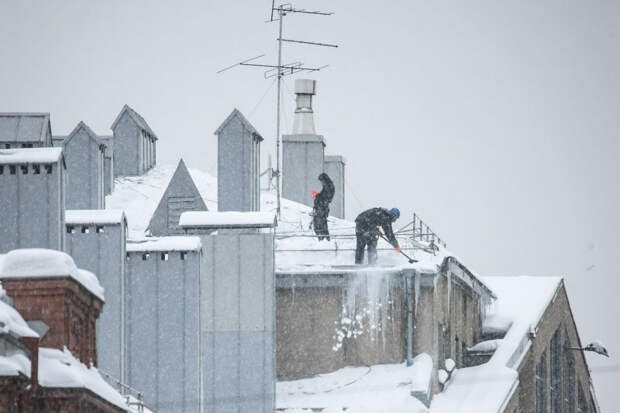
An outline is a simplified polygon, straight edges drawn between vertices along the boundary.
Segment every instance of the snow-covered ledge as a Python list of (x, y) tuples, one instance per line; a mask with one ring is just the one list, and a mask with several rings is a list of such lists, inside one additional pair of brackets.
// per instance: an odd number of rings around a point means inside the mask
[(185, 230), (198, 229), (209, 229), (213, 230), (218, 229), (244, 229), (251, 228), (255, 229), (266, 228), (272, 228), (277, 225), (276, 216), (271, 212), (239, 212), (235, 211), (225, 212), (199, 211), (188, 211), (181, 214), (179, 221), (179, 225)]

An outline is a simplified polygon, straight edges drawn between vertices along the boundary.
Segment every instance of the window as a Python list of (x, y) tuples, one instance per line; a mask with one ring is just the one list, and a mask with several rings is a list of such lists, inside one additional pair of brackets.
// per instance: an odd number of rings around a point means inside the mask
[(23, 145), (22, 143), (22, 148), (33, 148), (33, 144), (31, 142), (30, 144), (24, 143)]
[(9, 169), (11, 175), (15, 175), (16, 173), (16, 165), (11, 165), (10, 164)]
[(581, 383), (579, 383), (578, 392), (578, 412), (581, 413), (588, 413), (588, 408), (585, 396), (585, 393), (583, 392)]
[[(564, 354), (564, 397), (566, 409), (566, 413), (575, 413), (575, 365), (574, 356), (572, 352), (567, 350)], [(565, 336), (565, 348), (570, 347), (570, 343), (568, 337), (568, 333)]]
[(437, 345), (438, 357), (438, 364), (439, 368), (443, 368), (445, 364), (445, 360), (444, 355), (445, 353), (443, 340), (444, 336), (443, 332), (443, 328), (442, 324), (438, 324)]
[(144, 260), (144, 261), (149, 259), (150, 258), (150, 254), (148, 253), (144, 253), (142, 256), (142, 260)]
[(87, 226), (82, 226), (81, 228), (81, 232), (85, 234), (89, 233), (90, 231), (89, 227)]
[(547, 370), (546, 353), (546, 349), (541, 355), (538, 363), (536, 369), (536, 413), (546, 413), (547, 383)]
[(129, 261), (130, 259), (130, 253), (127, 252), (126, 255), (126, 261)]
[(33, 165), (33, 173), (36, 174), (40, 174), (40, 165)]
[(96, 226), (96, 233), (104, 233), (104, 227), (102, 226)]
[(180, 258), (181, 260), (185, 260), (187, 255), (187, 252), (183, 251), (181, 252), (180, 253)]
[(562, 360), (561, 333), (559, 327), (552, 336), (550, 347), (550, 356), (551, 384), (550, 388), (551, 396), (551, 413), (562, 413)]
[(11, 147), (11, 145), (7, 143), (6, 145), (5, 143), (5, 148), (8, 149), (12, 148)]
[(22, 174), (26, 175), (27, 173), (28, 175), (28, 165), (22, 165), (20, 166)]
[(70, 225), (66, 227), (67, 231), (67, 233), (71, 234), (75, 233), (75, 227)]
[(167, 252), (163, 252), (162, 254), (161, 252), (161, 260), (164, 261), (168, 261), (168, 254)]
[(467, 367), (469, 364), (468, 353), (467, 346), (464, 340), (463, 342), (462, 340), (461, 345), (462, 346), (461, 351), (462, 363), (463, 367)]
[(45, 166), (46, 172), (47, 174), (51, 174), (52, 172), (52, 165), (50, 164), (46, 165)]
[(4, 172), (4, 165), (0, 165), (0, 174), (1, 176)]

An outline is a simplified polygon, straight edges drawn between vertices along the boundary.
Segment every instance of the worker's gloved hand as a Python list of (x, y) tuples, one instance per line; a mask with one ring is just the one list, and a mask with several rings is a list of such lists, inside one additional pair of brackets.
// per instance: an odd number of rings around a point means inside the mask
[(397, 252), (401, 252), (401, 250), (400, 246), (396, 246), (395, 248)]

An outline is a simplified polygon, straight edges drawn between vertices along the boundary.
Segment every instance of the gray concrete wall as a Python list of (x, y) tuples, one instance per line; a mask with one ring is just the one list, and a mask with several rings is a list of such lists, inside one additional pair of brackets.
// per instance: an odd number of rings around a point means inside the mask
[(125, 356), (126, 380), (129, 385), (144, 392), (146, 403), (158, 412), (199, 412), (201, 399), (200, 386), (201, 359), (199, 325), (200, 318), (199, 303), (201, 258), (199, 251), (189, 251), (183, 260), (179, 251), (168, 252), (168, 261), (162, 260), (161, 252), (150, 252), (148, 258), (143, 259), (145, 252), (128, 252), (126, 264), (125, 324), (126, 348)]
[(91, 137), (84, 127), (78, 127), (65, 141), (64, 150), (67, 167), (67, 209), (99, 209), (103, 208), (104, 192), (104, 165), (103, 152), (98, 141)]
[[(59, 250), (64, 250), (64, 241), (65, 177), (66, 173), (62, 161), (51, 165), (51, 173), (47, 172), (45, 165), (0, 165), (3, 170), (0, 178), (0, 253), (4, 253), (17, 248), (45, 248)], [(39, 167), (39, 174), (35, 174), (35, 166)], [(26, 168), (27, 174), (23, 171), (22, 166)], [(14, 174), (11, 173), (12, 166), (14, 166)]]
[(105, 302), (102, 313), (97, 321), (96, 329), (98, 338), (97, 343), (98, 367), (117, 378), (124, 380), (123, 373), (123, 360), (121, 356), (124, 351), (123, 325), (125, 321), (122, 317), (123, 306), (125, 266), (125, 222), (117, 224), (107, 225), (67, 225), (66, 238), (66, 252), (72, 256), (77, 266), (92, 272), (96, 275), (104, 289)]
[[(402, 362), (406, 357), (406, 327), (407, 305), (402, 273), (388, 273), (376, 285), (378, 273), (370, 274), (361, 271), (357, 273), (341, 274), (278, 274), (276, 311), (277, 319), (277, 379), (293, 379), (336, 370), (345, 366), (359, 366)], [(335, 338), (340, 332), (346, 334), (347, 330), (353, 332), (353, 337), (339, 341)], [(358, 315), (362, 324), (352, 325), (347, 323), (345, 319), (355, 320)], [(354, 313), (343, 314), (343, 308), (353, 309)]]
[(140, 130), (129, 114), (125, 112), (120, 119), (113, 130), (114, 138), (114, 177), (121, 176), (125, 176), (140, 175), (143, 171), (141, 164), (142, 160), (141, 155), (142, 139)]
[(208, 209), (193, 180), (182, 159), (181, 160), (150, 221), (148, 228), (153, 236), (158, 236), (175, 235), (184, 234), (185, 232), (179, 225), (179, 219), (182, 212), (191, 211), (207, 211)]
[(328, 174), (334, 183), (335, 189), (334, 197), (330, 205), (330, 215), (343, 219), (345, 218), (345, 162), (343, 156), (333, 155), (324, 157), (324, 172)]
[(218, 211), (258, 211), (260, 207), (259, 163), (260, 157), (260, 138), (246, 126), (243, 120), (238, 115), (234, 117), (219, 130), (218, 139)]
[(270, 233), (231, 233), (212, 236), (206, 235), (201, 236), (204, 251), (201, 278), (201, 304), (203, 345), (202, 352), (204, 360), (203, 392), (205, 399), (205, 413), (228, 413), (232, 412), (253, 413), (259, 412), (272, 413), (275, 408), (275, 309), (274, 264), (274, 235)]
[(107, 195), (111, 194), (114, 188), (114, 168), (113, 157), (104, 157), (104, 195)]
[(311, 190), (321, 191), (321, 184), (318, 180), (318, 176), (324, 171), (324, 150), (325, 144), (322, 136), (318, 135), (283, 135), (282, 139), (283, 145), (282, 192), (282, 196), (287, 199), (299, 202), (312, 207), (314, 202)]

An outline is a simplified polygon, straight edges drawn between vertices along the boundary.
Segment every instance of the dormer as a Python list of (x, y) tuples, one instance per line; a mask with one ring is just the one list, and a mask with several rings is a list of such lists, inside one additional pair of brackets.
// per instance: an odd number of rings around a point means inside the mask
[(0, 113), (0, 149), (19, 148), (48, 147), (52, 147), (52, 137), (49, 113)]
[(124, 176), (141, 175), (156, 165), (156, 142), (158, 138), (142, 116), (133, 109), (125, 104), (121, 111), (111, 126), (114, 138), (114, 176)]
[(67, 200), (66, 205), (68, 209), (99, 209), (104, 207), (104, 157), (106, 145), (99, 138), (96, 133), (83, 122), (79, 123), (64, 141), (63, 145), (67, 166)]

